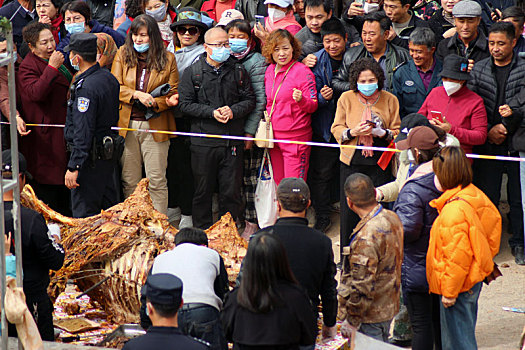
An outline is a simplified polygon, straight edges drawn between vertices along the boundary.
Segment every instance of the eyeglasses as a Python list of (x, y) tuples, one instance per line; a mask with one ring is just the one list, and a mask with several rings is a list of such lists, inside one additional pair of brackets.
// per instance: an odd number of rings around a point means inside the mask
[(226, 48), (230, 48), (230, 46), (229, 42), (225, 42), (227, 43), (216, 43), (212, 44), (210, 43), (206, 43), (206, 45), (214, 47), (219, 47), (219, 48), (223, 47)]
[(178, 27), (177, 28), (177, 32), (179, 35), (183, 35), (187, 33), (191, 36), (194, 36), (198, 34), (199, 33), (199, 29), (196, 27), (186, 27), (180, 26)]

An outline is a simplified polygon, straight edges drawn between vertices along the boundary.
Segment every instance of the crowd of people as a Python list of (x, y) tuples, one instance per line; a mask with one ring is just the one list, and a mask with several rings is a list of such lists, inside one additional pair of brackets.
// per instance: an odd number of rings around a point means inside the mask
[[(147, 177), (153, 206), (179, 227), (175, 249), (157, 257), (143, 292), (142, 324), (150, 329), (146, 338), (126, 345), (130, 349), (177, 341), (186, 334), (208, 343), (215, 349), (224, 349), (228, 340), (238, 349), (262, 348), (283, 349), (312, 348), (317, 334), (317, 306), (322, 303), (322, 337), (332, 337), (339, 317), (345, 337), (355, 330), (388, 342), (390, 325), (401, 306), (406, 306), (413, 332), (412, 349), (476, 349), (475, 324), (481, 282), (497, 271), (492, 260), (500, 249), (501, 219), (498, 208), (504, 173), (507, 177), (510, 247), (517, 265), (524, 265), (525, 163), (493, 158), (525, 155), (525, 67), (524, 10), (510, 0), (497, 4), (481, 0), (410, 1), (406, 0), (364, 0), (338, 4), (323, 0), (127, 0), (125, 21), (113, 24), (111, 3), (101, 6), (98, 1), (14, 0), (0, 7), (0, 15), (11, 20), (17, 55), (16, 66), (17, 114), (11, 118), (6, 69), (0, 68), (0, 110), (4, 121), (16, 122), (21, 155), (21, 181), (32, 185), (38, 197), (59, 213), (79, 218), (95, 215), (129, 196), (143, 177)], [(204, 230), (229, 211), (249, 246), (235, 290), (229, 291), (223, 259), (208, 247)], [(24, 244), (24, 269), (34, 269), (25, 256), (40, 253), (44, 262), (35, 273), (24, 273), (24, 286), (45, 284), (44, 271), (60, 268), (65, 254), (57, 239), (40, 226), (38, 239)], [(41, 318), (41, 336), (52, 341), (48, 323), (51, 310), (44, 288), (29, 297)], [(328, 233), (333, 211), (340, 211), (340, 264), (336, 266)], [(279, 213), (274, 225), (261, 225), (260, 200)], [(277, 197), (255, 195), (259, 182), (270, 175)], [(254, 136), (271, 125), (273, 146), (254, 143)], [(27, 212), (22, 231), (43, 220)], [(4, 159), (2, 177), (10, 177), (13, 165)], [(2, 124), (2, 146), (8, 147), (7, 128)], [(7, 55), (6, 38), (0, 38), (0, 55)], [(313, 228), (308, 227), (307, 211), (314, 213)], [(3, 206), (9, 209), (12, 194), (6, 194)], [(492, 156), (473, 160), (467, 153)], [(339, 288), (335, 279), (337, 268), (341, 269)], [(5, 246), (13, 252), (11, 236)], [(192, 266), (179, 264), (191, 258)], [(176, 335), (165, 327), (177, 327)]]

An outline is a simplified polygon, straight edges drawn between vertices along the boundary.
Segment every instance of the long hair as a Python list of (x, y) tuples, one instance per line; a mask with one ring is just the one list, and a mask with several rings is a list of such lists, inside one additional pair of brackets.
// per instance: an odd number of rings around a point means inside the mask
[(244, 260), (243, 273), (237, 297), (237, 301), (239, 305), (255, 313), (265, 313), (273, 310), (276, 305), (283, 301), (277, 291), (277, 284), (281, 281), (297, 284), (289, 265), (287, 255), (283, 245), (275, 235), (268, 233), (262, 233), (254, 236), (251, 240), (248, 247), (247, 254)]
[(147, 58), (146, 62), (147, 69), (151, 71), (153, 70), (160, 71), (164, 70), (167, 64), (167, 52), (157, 23), (150, 15), (143, 14), (136, 17), (132, 23), (126, 38), (123, 51), (124, 55), (124, 62), (131, 67), (135, 67), (138, 63), (138, 54), (134, 48), (134, 44), (131, 36), (138, 33), (141, 28), (146, 27), (149, 38), (149, 49), (147, 52)]

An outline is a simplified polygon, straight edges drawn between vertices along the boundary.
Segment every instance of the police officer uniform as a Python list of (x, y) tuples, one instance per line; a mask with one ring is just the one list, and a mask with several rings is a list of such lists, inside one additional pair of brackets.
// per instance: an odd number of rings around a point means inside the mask
[[(73, 217), (86, 217), (100, 213), (101, 209), (105, 209), (117, 203), (116, 165), (118, 154), (115, 148), (115, 133), (110, 129), (118, 123), (119, 95), (120, 87), (116, 78), (107, 70), (101, 68), (97, 63), (85, 71), (77, 75), (71, 89), (65, 128), (65, 138), (71, 153), (68, 165), (68, 171), (79, 171), (77, 181), (79, 186), (71, 190), (72, 209)], [(71, 36), (70, 44), (64, 50), (81, 54), (97, 53), (97, 37), (90, 33), (78, 33)]]
[[(176, 327), (161, 327), (153, 325), (149, 327), (146, 334), (131, 340), (126, 343), (123, 350), (140, 350), (163, 349), (205, 350), (209, 349), (208, 345), (204, 342), (185, 335)], [(142, 291), (146, 296), (147, 300), (153, 304), (174, 305), (180, 305), (182, 301), (182, 281), (177, 277), (171, 274), (160, 273), (150, 275), (147, 280), (145, 286)]]

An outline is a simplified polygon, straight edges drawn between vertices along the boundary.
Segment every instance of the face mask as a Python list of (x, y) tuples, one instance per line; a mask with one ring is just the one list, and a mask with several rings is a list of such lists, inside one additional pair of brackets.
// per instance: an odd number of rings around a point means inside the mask
[(154, 10), (147, 10), (145, 11), (147, 15), (149, 15), (154, 18), (157, 22), (163, 21), (166, 15), (166, 4), (162, 4), (158, 9)]
[(450, 96), (459, 90), (463, 86), (459, 83), (455, 82), (443, 81), (443, 86), (448, 96)]
[(77, 23), (65, 24), (65, 28), (67, 31), (67, 32), (71, 34), (71, 35), (77, 33), (81, 33), (85, 31), (85, 23), (83, 22), (79, 23)]
[(212, 54), (210, 57), (212, 60), (220, 63), (225, 62), (230, 56), (230, 51), (228, 48), (222, 47), (220, 48), (212, 48)]
[[(74, 65), (72, 59), (72, 58), (70, 58), (70, 62), (72, 67), (73, 67), (74, 70), (79, 71), (80, 67), (79, 69), (79, 65)], [(75, 56), (72, 57), (74, 58)]]
[(379, 4), (375, 3), (371, 3), (365, 2), (363, 6), (363, 9), (365, 13), (366, 14), (378, 11), (379, 7)]
[(274, 23), (286, 17), (286, 12), (283, 11), (278, 9), (272, 8), (268, 8), (268, 15), (271, 22)]
[(436, 187), (440, 192), (444, 192), (444, 191), (441, 184), (440, 183), (436, 175), (434, 175), (434, 183)]
[(134, 43), (134, 47), (137, 52), (142, 53), (146, 52), (149, 48), (149, 43), (142, 44), (138, 44)]
[(240, 53), (244, 52), (247, 48), (247, 44), (248, 40), (246, 39), (229, 39), (230, 47), (232, 52), (235, 53)]
[(409, 149), (407, 152), (407, 157), (410, 163), (416, 163), (416, 160), (412, 151), (412, 150)]
[(0, 59), (6, 58), (8, 54), (7, 52), (4, 52), (0, 53)]
[(378, 85), (377, 83), (365, 84), (359, 84), (358, 82), (357, 86), (358, 90), (364, 95), (366, 96), (370, 96), (378, 89)]

